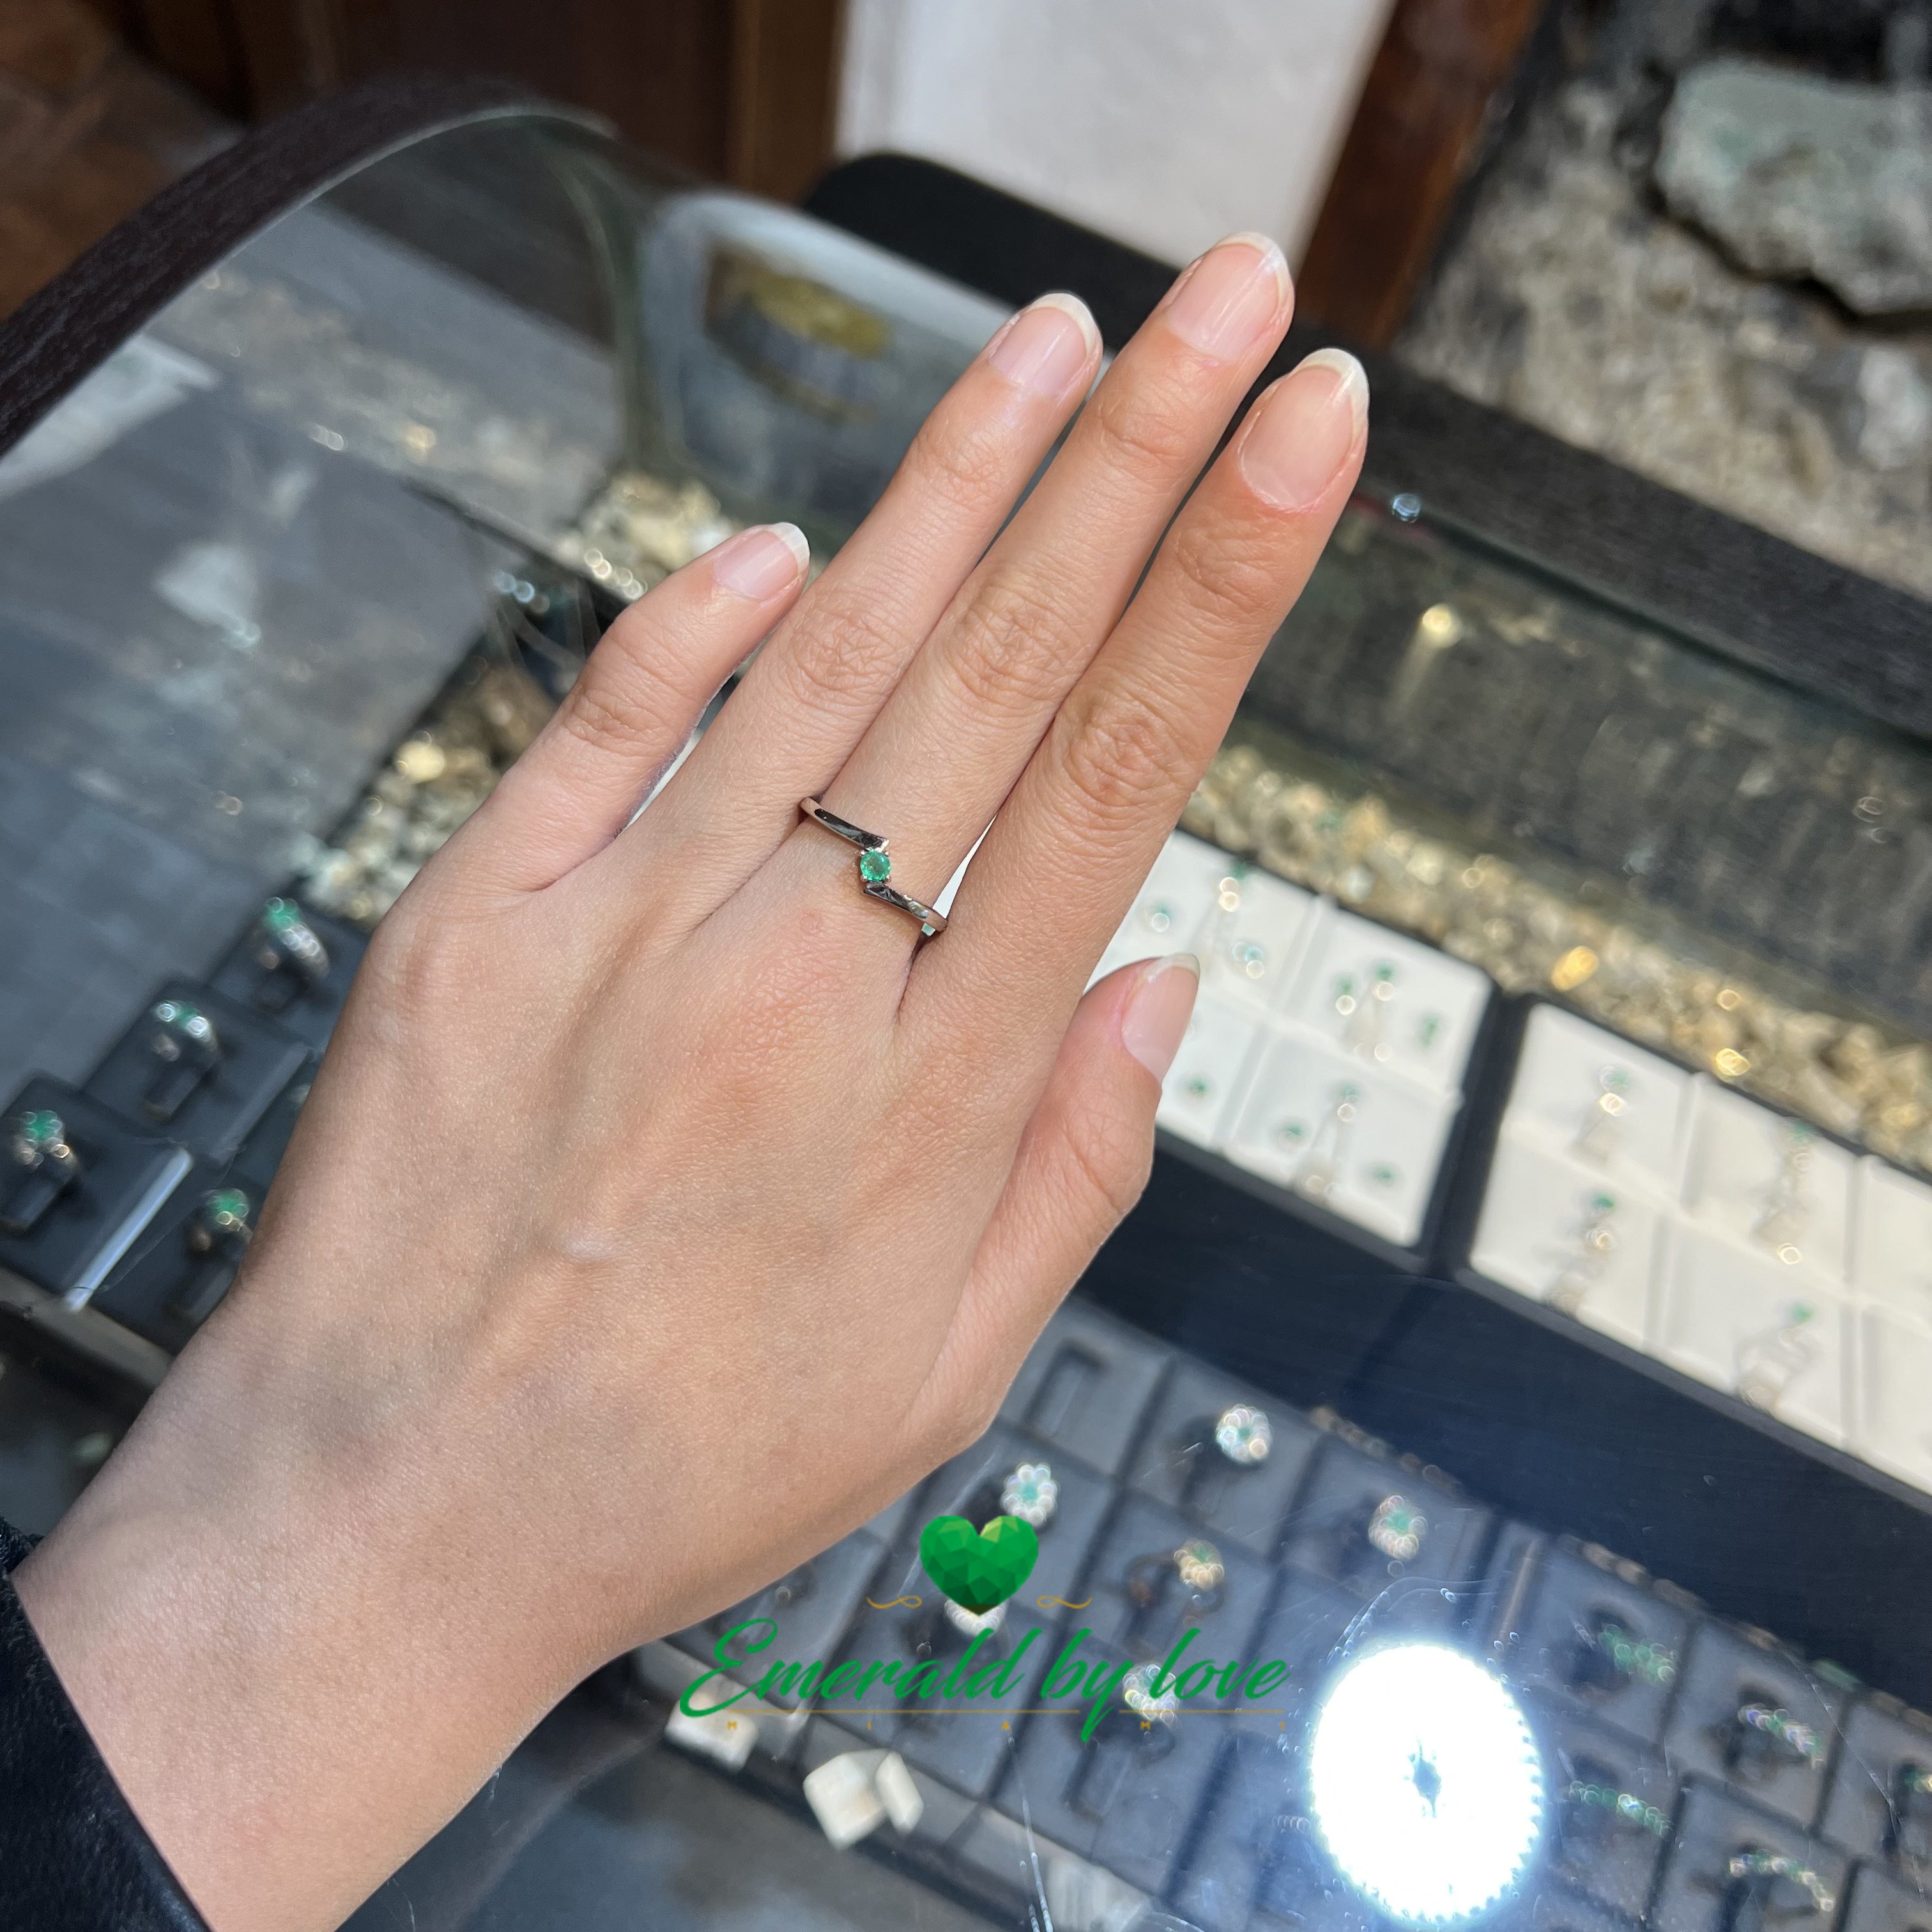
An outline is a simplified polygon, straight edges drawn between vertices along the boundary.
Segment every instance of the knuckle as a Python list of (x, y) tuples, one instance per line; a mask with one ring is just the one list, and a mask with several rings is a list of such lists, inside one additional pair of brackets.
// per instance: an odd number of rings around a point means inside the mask
[(776, 658), (790, 697), (812, 711), (841, 716), (856, 711), (874, 699), (902, 654), (899, 639), (885, 614), (862, 603), (828, 608), (794, 634)]
[(1144, 694), (1126, 688), (1085, 692), (1078, 686), (1058, 715), (1054, 763), (1067, 796), (1065, 803), (1080, 831), (1096, 838), (1136, 823), (1147, 814), (1150, 805), (1188, 788), (1174, 726), (1160, 706)]
[(1001, 575), (978, 587), (958, 611), (946, 649), (949, 671), (974, 709), (996, 715), (1031, 714), (1054, 701), (1083, 646), (1078, 628), (1055, 600), (1019, 578)]
[(467, 991), (461, 982), (472, 965), (454, 908), (426, 905), (422, 894), (409, 893), (382, 921), (372, 937), (358, 975), (358, 989), (366, 982), (373, 1006), (380, 1019), (412, 1028), (424, 1014), (458, 1011)]
[(1166, 552), (1167, 562), (1180, 580), (1186, 602), (1216, 615), (1246, 622), (1264, 620), (1275, 601), (1275, 578), (1266, 547), (1249, 536), (1208, 518), (1184, 518), (1170, 538)]
[(634, 658), (616, 660), (606, 668), (598, 668), (594, 658), (576, 683), (560, 713), (560, 728), (594, 752), (620, 754), (633, 754), (640, 746), (656, 745), (671, 733), (680, 734), (689, 721), (676, 716), (680, 707), (655, 668)]
[(997, 1420), (1004, 1390), (996, 1385), (988, 1386), (994, 1378), (982, 1377), (963, 1383), (954, 1391), (942, 1423), (940, 1436), (946, 1459), (964, 1452), (980, 1441)]
[(1093, 424), (1093, 433), (1112, 461), (1136, 470), (1162, 473), (1193, 468), (1196, 454), (1194, 421), (1178, 396), (1166, 394), (1163, 386), (1144, 381), (1111, 391), (1104, 385), (1090, 406), (1087, 419)]
[(1009, 428), (998, 418), (958, 419), (951, 410), (943, 410), (928, 417), (915, 437), (904, 469), (921, 494), (937, 493), (944, 507), (962, 512), (980, 508), (992, 496), (1004, 500), (1010, 488), (1013, 465), (1013, 438)]
[(1088, 1221), (1099, 1221), (1100, 1237), (1122, 1220), (1139, 1199), (1150, 1174), (1153, 1151), (1151, 1131), (1148, 1126), (1106, 1110), (1086, 1109), (1078, 1112), (1067, 1126), (1064, 1141), (1069, 1186), (1079, 1198), (1075, 1206)]

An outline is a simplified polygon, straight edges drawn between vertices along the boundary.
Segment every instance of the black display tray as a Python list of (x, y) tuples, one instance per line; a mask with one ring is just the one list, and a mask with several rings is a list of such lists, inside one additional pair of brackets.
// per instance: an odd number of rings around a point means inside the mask
[(1922, 1707), (1932, 1702), (1932, 1531), (1925, 1508), (1851, 1459), (1821, 1454), (1821, 1446), (1645, 1360), (1586, 1342), (1573, 1324), (1538, 1322), (1444, 1277), (1400, 1270), (1190, 1162), (1161, 1154), (1144, 1198), (1083, 1278), (1084, 1294), (1214, 1365), (1306, 1408), (1332, 1408), (1444, 1468), (1514, 1517), (1613, 1549), (1705, 1600), (1724, 1616), (1776, 1630), (1784, 1639)]

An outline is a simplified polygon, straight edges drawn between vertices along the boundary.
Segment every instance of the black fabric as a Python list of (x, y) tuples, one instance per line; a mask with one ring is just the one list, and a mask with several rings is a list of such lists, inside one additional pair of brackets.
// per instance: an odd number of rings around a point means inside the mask
[(8, 1526), (0, 1522), (0, 1932), (208, 1932), (208, 1928), (134, 1816), (54, 1673), (8, 1579), (32, 1546)]

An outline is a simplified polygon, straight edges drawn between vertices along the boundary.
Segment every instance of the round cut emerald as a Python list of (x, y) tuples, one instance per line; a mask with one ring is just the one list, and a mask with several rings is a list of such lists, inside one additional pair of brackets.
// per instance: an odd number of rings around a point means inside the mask
[(882, 848), (868, 848), (862, 851), (860, 859), (860, 869), (862, 878), (868, 883), (876, 884), (885, 882), (890, 878), (891, 863), (888, 854)]

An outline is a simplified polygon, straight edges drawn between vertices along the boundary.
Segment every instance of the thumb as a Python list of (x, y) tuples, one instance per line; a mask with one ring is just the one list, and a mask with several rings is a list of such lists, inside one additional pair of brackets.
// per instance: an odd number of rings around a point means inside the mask
[(1044, 1091), (1023, 1133), (1010, 1176), (979, 1246), (961, 1310), (959, 1370), (975, 1383), (983, 1408), (988, 1394), (995, 1406), (1059, 1302), (1141, 1194), (1151, 1168), (1154, 1120), (1162, 1079), (1180, 1048), (1198, 990), (1199, 963), (1191, 954), (1178, 954), (1124, 967), (1091, 987), (1075, 1011)]

